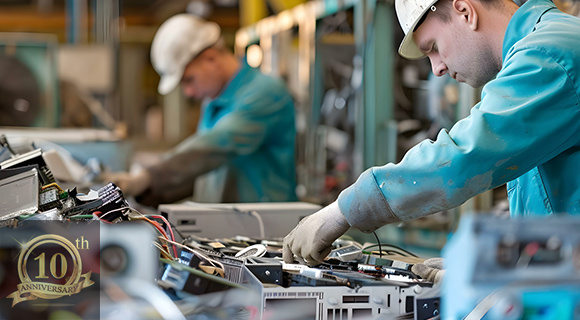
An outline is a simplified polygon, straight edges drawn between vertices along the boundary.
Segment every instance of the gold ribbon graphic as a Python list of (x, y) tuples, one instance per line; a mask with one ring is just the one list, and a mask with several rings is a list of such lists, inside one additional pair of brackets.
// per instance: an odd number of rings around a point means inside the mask
[[(13, 302), (12, 307), (18, 303), (25, 301), (34, 300), (38, 298), (47, 299), (55, 299), (64, 296), (78, 293), (84, 288), (91, 286), (94, 282), (90, 280), (92, 270), (81, 275), (82, 263), (80, 255), (76, 247), (67, 239), (58, 235), (51, 234), (39, 236), (28, 242), (23, 248), (19, 256), (18, 267), (18, 272), (21, 283), (17, 285), (17, 291), (10, 294), (7, 298), (13, 298)], [(27, 271), (26, 267), (28, 259), (33, 251), (40, 246), (45, 244), (55, 244), (63, 247), (70, 255), (74, 265), (72, 274), (64, 285), (45, 282), (33, 282)]]
[(84, 279), (77, 283), (69, 285), (62, 285), (40, 282), (32, 282), (22, 283), (17, 285), (18, 290), (7, 296), (7, 298), (13, 298), (13, 302), (12, 307), (18, 303), (25, 301), (33, 300), (38, 298), (35, 293), (43, 294), (51, 297), (51, 299), (58, 298), (66, 295), (70, 295), (78, 293), (84, 288), (91, 286), (94, 282), (90, 279), (92, 271), (89, 272), (80, 276)]

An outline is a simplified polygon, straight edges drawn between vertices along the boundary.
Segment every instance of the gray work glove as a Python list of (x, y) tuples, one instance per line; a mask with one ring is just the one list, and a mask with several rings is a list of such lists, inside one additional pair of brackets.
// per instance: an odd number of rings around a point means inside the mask
[(309, 265), (313, 265), (322, 262), (326, 256), (330, 253), (332, 243), (349, 229), (350, 226), (340, 210), (337, 201), (333, 203), (313, 214), (302, 219), (296, 227), (284, 238), (283, 245), (283, 254), (284, 262), (289, 263), (293, 263), (295, 255), (298, 260), (303, 260)]
[(413, 265), (411, 271), (422, 278), (430, 282), (436, 283), (440, 283), (445, 273), (444, 266), (444, 258), (430, 258), (421, 263)]

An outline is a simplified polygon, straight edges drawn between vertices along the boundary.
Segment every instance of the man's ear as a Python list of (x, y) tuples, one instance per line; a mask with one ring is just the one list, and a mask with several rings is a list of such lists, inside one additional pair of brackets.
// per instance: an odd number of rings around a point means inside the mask
[(471, 0), (453, 0), (452, 8), (454, 14), (460, 15), (462, 20), (468, 24), (470, 29), (474, 31), (478, 29), (478, 14)]

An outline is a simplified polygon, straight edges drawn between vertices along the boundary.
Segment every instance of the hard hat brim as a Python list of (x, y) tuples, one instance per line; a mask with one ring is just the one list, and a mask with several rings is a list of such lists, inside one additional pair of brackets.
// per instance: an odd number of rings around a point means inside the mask
[(425, 54), (420, 51), (413, 37), (413, 32), (406, 35), (401, 43), (398, 51), (401, 56), (407, 59), (412, 60), (416, 60), (425, 57)]
[(414, 22), (409, 29), (409, 32), (405, 36), (399, 47), (398, 51), (401, 56), (407, 59), (412, 60), (416, 60), (425, 57), (425, 54), (420, 51), (414, 39), (414, 31), (417, 25), (421, 20), (438, 0), (432, 0), (429, 5), (425, 6), (418, 17)]
[(178, 86), (182, 76), (183, 72), (182, 70), (179, 74), (165, 75), (161, 77), (158, 87), (158, 91), (161, 95), (165, 95), (170, 93), (171, 92)]

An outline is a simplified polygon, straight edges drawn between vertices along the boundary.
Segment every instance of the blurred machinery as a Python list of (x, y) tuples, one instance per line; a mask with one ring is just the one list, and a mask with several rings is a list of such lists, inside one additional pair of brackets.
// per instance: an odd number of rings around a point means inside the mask
[(445, 319), (580, 319), (580, 235), (578, 231), (580, 227), (580, 218), (575, 216), (526, 217), (525, 219), (506, 219), (484, 215), (474, 215), (463, 218), (457, 233), (443, 250), (448, 268), (443, 283), (442, 297), (443, 303), (443, 314)]
[(59, 122), (58, 116), (59, 108), (59, 90), (56, 64), (58, 43), (56, 36), (44, 34), (0, 33), (0, 69), (2, 76), (0, 80), (0, 126), (40, 126), (55, 127)]

